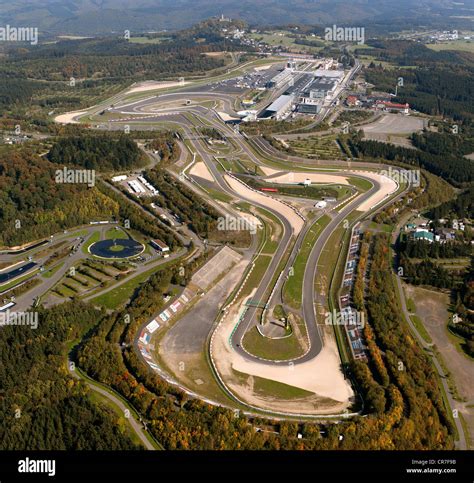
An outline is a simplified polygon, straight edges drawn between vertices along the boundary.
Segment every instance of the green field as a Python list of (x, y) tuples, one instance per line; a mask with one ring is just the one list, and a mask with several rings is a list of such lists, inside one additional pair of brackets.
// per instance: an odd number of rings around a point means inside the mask
[(275, 381), (254, 376), (254, 390), (257, 394), (266, 396), (275, 397), (279, 399), (298, 399), (308, 397), (314, 395), (314, 393), (299, 388)]
[(253, 391), (260, 396), (274, 398), (281, 400), (288, 400), (306, 398), (314, 395), (314, 393), (292, 386), (268, 379), (255, 376), (250, 376), (241, 372), (233, 370), (243, 384), (247, 384), (249, 377), (252, 377), (253, 383)]
[(276, 319), (280, 319), (285, 317), (286, 315), (282, 305), (276, 305), (273, 309), (273, 315)]
[(351, 194), (351, 189), (346, 186), (331, 184), (313, 184), (310, 186), (303, 186), (303, 184), (288, 184), (264, 182), (250, 177), (236, 176), (239, 178), (249, 186), (257, 190), (264, 188), (272, 188), (277, 189), (279, 194), (295, 197), (299, 197), (309, 199), (319, 200), (325, 197), (333, 197), (337, 199), (343, 198)]
[(258, 286), (265, 273), (269, 266), (273, 257), (265, 255), (259, 255), (255, 261), (255, 265), (253, 270), (246, 283), (245, 286), (251, 289)]
[(295, 42), (294, 33), (282, 30), (276, 31), (269, 31), (261, 33), (250, 34), (249, 36), (255, 40), (263, 42), (271, 46), (281, 46), (293, 51), (298, 51), (314, 53), (321, 51), (324, 47), (325, 42), (321, 39), (312, 37), (308, 35), (298, 35), (298, 39), (310, 41), (319, 42), (324, 45), (316, 46), (299, 44)]
[(103, 306), (106, 308), (114, 310), (126, 303), (130, 299), (137, 288), (151, 277), (155, 273), (167, 267), (172, 264), (177, 262), (176, 260), (172, 260), (151, 269), (137, 276), (132, 278), (120, 286), (102, 295), (97, 296), (90, 301), (94, 304)]
[(84, 254), (90, 255), (89, 251), (89, 247), (100, 240), (101, 239), (101, 235), (100, 231), (96, 231), (92, 233), (92, 234), (83, 246), (82, 250)]
[(425, 44), (430, 49), (436, 51), (458, 51), (474, 53), (474, 41), (466, 40), (460, 40), (456, 41), (445, 42), (438, 44)]
[(368, 191), (369, 190), (373, 187), (373, 185), (371, 181), (363, 178), (355, 177), (352, 177), (348, 178), (349, 183), (353, 186), (364, 192)]
[(133, 43), (142, 44), (159, 44), (163, 42), (164, 41), (172, 39), (169, 37), (155, 37), (153, 38), (142, 36), (138, 37), (130, 37), (129, 42)]
[(316, 221), (306, 235), (301, 246), (301, 248), (295, 260), (293, 268), (295, 274), (287, 279), (289, 280), (285, 283), (283, 291), (283, 299), (292, 307), (298, 310), (301, 306), (302, 300), (303, 281), (306, 264), (312, 249), (322, 230), (327, 226), (330, 221), (329, 215), (325, 215)]
[(218, 201), (223, 201), (221, 202), (227, 203), (231, 202), (233, 198), (229, 195), (227, 194), (212, 188), (206, 187), (206, 190), (212, 198)]
[(58, 264), (51, 269), (47, 271), (45, 271), (41, 276), (47, 279), (50, 278), (63, 266), (65, 262), (62, 262)]
[(116, 269), (111, 265), (107, 266), (91, 260), (84, 261), (75, 268), (75, 274), (68, 272), (54, 288), (52, 292), (60, 297), (68, 297), (75, 296), (79, 297), (88, 295), (99, 289), (103, 290), (112, 283), (114, 283), (117, 276), (118, 276), (129, 267), (124, 266), (122, 270)]
[(259, 333), (257, 328), (254, 327), (246, 333), (243, 339), (242, 343), (246, 350), (252, 354), (259, 357), (270, 360), (289, 360), (301, 356), (303, 352), (302, 348), (294, 334), (283, 339), (271, 339), (264, 337)]
[(370, 229), (373, 230), (377, 231), (381, 231), (385, 233), (391, 233), (394, 227), (392, 225), (382, 224), (378, 224), (375, 222), (371, 222), (369, 226)]
[(432, 339), (426, 330), (421, 319), (416, 315), (411, 315), (410, 318), (416, 329), (422, 338), (428, 343), (432, 343)]
[[(384, 61), (382, 61), (378, 58), (374, 56), (365, 55), (361, 55), (359, 58), (360, 62), (365, 66), (367, 66), (371, 64), (371, 63), (375, 63), (377, 66), (380, 65), (385, 69), (388, 70), (392, 70), (398, 68), (398, 66), (392, 63)], [(406, 67), (404, 66), (404, 68), (408, 68)]]
[(128, 239), (129, 237), (126, 232), (119, 228), (112, 228), (107, 231), (105, 235), (105, 239), (109, 240), (122, 239)]
[[(282, 232), (283, 228), (281, 223), (276, 216), (269, 212), (264, 210), (258, 209), (258, 211), (264, 219), (265, 225), (265, 232), (266, 240), (264, 245), (262, 249), (262, 254), (270, 255), (275, 253), (278, 247), (279, 243), (278, 238), (276, 234)], [(272, 237), (275, 233), (274, 239), (272, 241)]]

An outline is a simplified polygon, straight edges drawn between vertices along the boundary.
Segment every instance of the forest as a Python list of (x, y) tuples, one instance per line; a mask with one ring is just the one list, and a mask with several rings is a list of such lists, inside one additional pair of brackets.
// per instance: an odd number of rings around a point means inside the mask
[(90, 399), (90, 389), (70, 374), (67, 367), (68, 346), (74, 339), (82, 337), (104, 314), (77, 301), (46, 310), (40, 309), (38, 316), (39, 323), (37, 330), (26, 326), (6, 325), (0, 331), (0, 420), (0, 449), (5, 450), (134, 450), (139, 449), (126, 434), (115, 413), (107, 407)]
[[(474, 120), (474, 91), (473, 68), (474, 54), (469, 52), (442, 51), (436, 52), (423, 45), (411, 41), (370, 39), (367, 44), (373, 48), (367, 49), (361, 48), (356, 50), (360, 54), (369, 55), (375, 59), (366, 70), (366, 80), (375, 86), (375, 90), (389, 92), (393, 92), (398, 78), (403, 77), (403, 85), (398, 91), (397, 102), (407, 102), (415, 109), (428, 114), (449, 117), (457, 121), (468, 122)], [(395, 69), (384, 69), (378, 62), (388, 62), (396, 65)], [(418, 68), (405, 68), (414, 66)]]
[(7, 51), (7, 56), (0, 64), (0, 70), (5, 78), (27, 78), (48, 81), (69, 81), (71, 77), (78, 79), (119, 79), (139, 79), (146, 75), (152, 78), (160, 78), (188, 74), (198, 74), (224, 66), (224, 60), (204, 55), (204, 53), (223, 50), (223, 44), (217, 43), (197, 42), (192, 39), (146, 44), (130, 42), (125, 38), (105, 38), (74, 40), (64, 40), (54, 43), (41, 45), (37, 47), (13, 48)]
[(398, 247), (399, 252), (410, 258), (422, 258), (441, 259), (446, 258), (469, 257), (473, 255), (473, 249), (470, 243), (455, 242), (445, 243), (432, 243), (422, 240), (414, 240), (408, 236), (403, 239), (399, 240)]
[(420, 261), (416, 261), (410, 260), (407, 256), (402, 254), (400, 258), (400, 266), (403, 270), (403, 278), (409, 283), (415, 285), (426, 285), (438, 288), (447, 289), (454, 288), (459, 282), (459, 277), (460, 273), (453, 270), (449, 271), (442, 266), (428, 259), (424, 259)]
[(448, 216), (452, 216), (456, 218), (474, 218), (474, 186), (472, 186), (465, 190), (453, 199), (445, 202), (433, 208), (428, 212), (428, 216), (433, 219), (437, 220)]
[[(98, 219), (105, 219), (121, 221), (129, 220), (131, 228), (137, 230), (150, 237), (162, 239), (172, 250), (181, 245), (172, 232), (158, 224), (153, 217), (144, 215), (142, 211), (113, 190), (100, 180), (96, 180), (96, 185), (92, 188), (79, 184), (55, 183), (55, 172), (59, 167), (47, 158), (38, 156), (33, 149), (26, 146), (8, 147), (0, 152), (0, 246), (13, 246), (46, 237), (63, 230), (86, 224)], [(58, 161), (61, 165), (69, 163), (86, 167), (94, 166), (100, 163), (100, 167), (133, 163), (135, 159), (138, 164), (143, 163), (143, 155), (134, 142), (126, 137), (111, 138), (102, 136), (86, 136), (84, 137), (66, 137), (54, 145), (49, 155), (53, 161)], [(206, 207), (198, 205), (195, 198), (185, 204), (191, 206), (199, 215), (194, 216), (194, 223), (204, 230), (211, 219), (206, 217)], [(174, 192), (177, 200), (187, 200), (186, 196), (175, 185)], [(202, 225), (198, 224), (200, 219), (208, 220)], [(175, 156), (177, 152), (171, 151), (168, 156)]]
[(132, 138), (126, 135), (122, 135), (117, 140), (106, 135), (90, 135), (62, 137), (54, 144), (48, 154), (48, 158), (51, 162), (61, 166), (78, 167), (105, 172), (116, 171), (122, 171), (142, 167), (145, 163), (145, 157)]
[(466, 186), (474, 181), (474, 166), (470, 160), (461, 156), (457, 156), (449, 154), (433, 154), (423, 151), (400, 147), (391, 144), (370, 140), (362, 140), (358, 134), (350, 138), (348, 142), (353, 153), (358, 157), (365, 157), (380, 160), (385, 160), (417, 167), (421, 167), (459, 187)]
[[(371, 277), (368, 305), (372, 330), (372, 347), (375, 363), (370, 368), (364, 363), (354, 363), (353, 374), (364, 393), (370, 415), (335, 425), (323, 425), (315, 423), (295, 423), (260, 419), (256, 417), (235, 416), (232, 411), (192, 399), (151, 371), (131, 346), (141, 325), (149, 320), (163, 307), (163, 294), (167, 293), (174, 269), (160, 271), (142, 286), (138, 295), (124, 311), (104, 317), (78, 353), (78, 363), (91, 377), (111, 386), (129, 400), (145, 419), (154, 436), (168, 449), (276, 449), (428, 449), (447, 449), (453, 447), (451, 423), (444, 409), (435, 374), (427, 357), (415, 344), (411, 344), (408, 330), (400, 320), (391, 283), (386, 277), (391, 277), (386, 247), (387, 240), (377, 238), (373, 251), (376, 270)], [(256, 433), (252, 425), (271, 424), (279, 433)], [(130, 324), (123, 324), (124, 314), (130, 315)], [(399, 372), (400, 360), (404, 363), (405, 371)], [(122, 351), (118, 347), (122, 342), (127, 348)], [(299, 431), (303, 436), (302, 440), (296, 437)], [(185, 266), (187, 272), (193, 269)], [(338, 439), (342, 432), (343, 440)]]
[(164, 170), (160, 168), (147, 171), (146, 176), (153, 185), (158, 187), (160, 194), (154, 198), (154, 202), (159, 206), (169, 210), (177, 215), (190, 229), (204, 238), (209, 238), (209, 233), (216, 229), (218, 214), (215, 209), (205, 202), (192, 191), (176, 180), (168, 173)]
[(372, 242), (372, 264), (369, 276), (365, 301), (368, 319), (364, 332), (370, 354), (369, 365), (357, 361), (353, 363), (353, 370), (357, 381), (364, 391), (367, 402), (379, 413), (388, 412), (393, 418), (390, 436), (396, 448), (407, 447), (421, 448), (426, 444), (432, 448), (452, 444), (453, 425), (447, 413), (439, 388), (439, 381), (428, 355), (415, 343), (399, 310), (391, 268), (390, 243), (389, 234), (374, 234)]
[(0, 246), (13, 246), (45, 237), (71, 227), (87, 224), (94, 219), (109, 219), (118, 217), (119, 204), (101, 193), (96, 187), (87, 189), (87, 185), (55, 183), (55, 173), (57, 167), (43, 157), (39, 156), (23, 145), (21, 148), (9, 148), (0, 153)]
[(173, 163), (177, 160), (179, 155), (179, 151), (174, 133), (168, 132), (164, 133), (156, 133), (156, 138), (152, 140), (147, 142), (146, 147), (148, 149), (150, 149), (156, 152), (160, 158), (160, 166), (166, 166)]
[(436, 155), (454, 155), (459, 157), (468, 155), (474, 152), (474, 126), (456, 126), (456, 133), (452, 132), (453, 126), (440, 125), (436, 127), (440, 130), (437, 132), (433, 132), (425, 130), (419, 133), (412, 133), (411, 140), (414, 146), (425, 152)]

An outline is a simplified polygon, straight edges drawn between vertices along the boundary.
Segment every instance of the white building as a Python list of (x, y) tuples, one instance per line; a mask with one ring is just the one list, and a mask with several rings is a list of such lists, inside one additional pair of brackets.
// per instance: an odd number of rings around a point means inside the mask
[(314, 77), (318, 78), (323, 77), (335, 79), (340, 82), (344, 77), (345, 74), (343, 70), (335, 70), (317, 69), (314, 73)]
[(285, 114), (291, 111), (293, 107), (294, 97), (291, 95), (282, 95), (271, 104), (266, 110), (268, 117), (273, 117), (278, 120), (282, 118)]
[(170, 251), (169, 247), (162, 241), (160, 240), (151, 240), (151, 245), (156, 249), (162, 253), (165, 253)]

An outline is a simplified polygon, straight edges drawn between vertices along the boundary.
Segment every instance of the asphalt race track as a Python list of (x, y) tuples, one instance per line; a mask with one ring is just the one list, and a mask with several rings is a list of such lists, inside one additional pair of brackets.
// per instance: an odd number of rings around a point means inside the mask
[[(209, 108), (198, 105), (190, 105), (187, 101), (217, 100), (221, 102), (224, 111), (231, 116), (237, 116), (233, 107), (235, 98), (232, 92), (209, 91), (209, 86), (203, 86), (182, 89), (178, 92), (158, 95), (152, 95), (140, 100), (126, 101), (110, 106), (109, 111), (123, 116), (130, 115), (127, 119), (117, 119), (110, 122), (135, 124), (140, 129), (140, 123), (166, 122), (176, 124), (184, 133), (184, 138), (188, 139), (193, 149), (204, 162), (214, 178), (221, 191), (250, 202), (254, 205), (273, 214), (280, 222), (283, 228), (278, 247), (267, 270), (252, 297), (263, 302), (281, 262), (288, 253), (291, 257), (298, 248), (299, 244), (294, 245), (290, 254), (289, 249), (295, 237), (290, 221), (276, 210), (257, 202), (249, 200), (233, 191), (224, 179), (222, 171), (218, 169), (213, 155), (208, 152), (204, 142), (193, 134), (196, 124), (211, 125), (233, 141), (237, 147), (234, 154), (243, 153), (256, 165), (263, 165), (262, 161), (256, 156), (244, 137), (240, 133), (224, 123), (218, 114), (216, 108)], [(319, 354), (323, 346), (315, 309), (314, 285), (319, 258), (330, 236), (348, 216), (372, 196), (382, 188), (380, 184), (362, 173), (352, 172), (352, 176), (369, 180), (372, 184), (372, 188), (357, 197), (339, 212), (333, 211), (330, 222), (321, 233), (312, 249), (306, 265), (303, 282), (302, 310), (311, 347), (304, 355), (291, 361), (265, 361), (246, 352), (242, 346), (242, 339), (248, 331), (259, 323), (256, 316), (257, 307), (249, 307), (243, 319), (233, 334), (231, 340), (232, 348), (244, 358), (261, 364), (274, 365), (301, 364), (313, 359)], [(347, 164), (344, 171), (336, 171), (333, 175), (348, 176)], [(366, 167), (353, 162), (354, 169)], [(277, 157), (279, 153), (271, 152)], [(123, 257), (123, 251), (118, 257)], [(339, 167), (341, 163), (334, 163)], [(297, 159), (288, 161), (301, 161)]]

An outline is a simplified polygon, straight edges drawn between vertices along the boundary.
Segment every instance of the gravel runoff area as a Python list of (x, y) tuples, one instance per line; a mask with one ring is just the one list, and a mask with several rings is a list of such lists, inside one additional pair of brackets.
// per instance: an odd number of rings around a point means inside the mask
[(195, 164), (194, 164), (189, 172), (190, 175), (198, 177), (207, 180), (205, 181), (213, 182), (215, 181), (213, 177), (205, 163), (201, 161), (200, 161)]
[[(340, 359), (334, 336), (329, 330), (324, 332), (324, 347), (318, 356), (312, 360), (302, 364), (281, 366), (251, 361), (233, 350), (229, 343), (229, 339), (238, 321), (243, 307), (236, 303), (214, 333), (212, 345), (213, 357), (219, 373), (233, 393), (240, 399), (251, 405), (269, 410), (291, 414), (319, 415), (340, 413), (349, 407), (354, 394), (349, 382), (345, 379), (340, 367)], [(236, 377), (236, 371), (251, 376), (255, 376), (284, 384), (308, 391), (314, 395), (309, 397), (283, 401), (273, 397), (263, 397), (255, 394), (247, 383), (242, 383), (241, 379)]]
[(312, 183), (325, 184), (330, 184), (349, 185), (349, 180), (345, 177), (340, 175), (336, 175), (320, 173), (294, 172), (289, 172), (276, 177), (272, 177), (270, 181), (273, 183), (289, 184), (298, 183), (303, 183), (307, 179), (311, 180)]
[(278, 200), (260, 193), (249, 188), (234, 178), (233, 178), (225, 174), (224, 178), (231, 188), (234, 191), (241, 197), (247, 200), (260, 203), (281, 213), (284, 217), (288, 219), (296, 235), (300, 232), (304, 224), (303, 220), (292, 208)]
[(374, 181), (379, 182), (381, 189), (373, 195), (358, 207), (358, 211), (366, 212), (377, 206), (386, 198), (397, 191), (399, 186), (394, 180), (387, 176), (381, 175), (377, 173), (367, 171), (362, 173), (365, 176), (369, 178)]
[(152, 90), (165, 89), (182, 86), (190, 84), (190, 82), (184, 81), (185, 82), (175, 81), (148, 81), (132, 86), (127, 92), (127, 94), (135, 93), (144, 92)]
[(55, 118), (55, 122), (57, 123), (64, 124), (80, 124), (78, 123), (80, 122), (75, 120), (76, 117), (81, 116), (87, 114), (88, 111), (75, 111), (63, 114), (56, 116)]
[[(274, 183), (303, 183), (306, 179), (310, 179), (314, 183), (326, 184), (328, 183), (344, 185), (350, 185), (348, 177), (344, 175), (307, 172), (297, 172), (283, 173), (279, 176), (275, 176), (279, 172), (269, 168), (265, 168), (269, 176), (274, 176), (270, 179)], [(376, 206), (388, 196), (397, 191), (398, 187), (397, 183), (392, 179), (386, 176), (370, 171), (359, 171), (359, 173), (372, 180), (380, 183), (381, 189), (359, 206), (358, 211), (368, 211)]]

